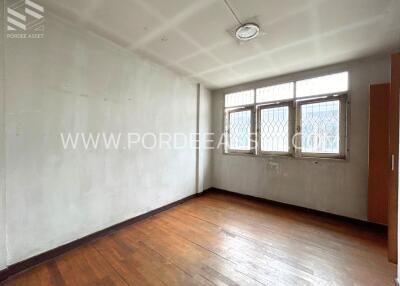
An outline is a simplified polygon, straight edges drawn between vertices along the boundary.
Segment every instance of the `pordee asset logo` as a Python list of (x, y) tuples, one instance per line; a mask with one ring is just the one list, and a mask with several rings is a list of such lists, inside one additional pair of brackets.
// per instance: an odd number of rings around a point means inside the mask
[(7, 38), (23, 39), (27, 38), (34, 39), (39, 39), (44, 37), (44, 11), (45, 11), (44, 7), (35, 2), (31, 0), (8, 0), (7, 3), (6, 16)]

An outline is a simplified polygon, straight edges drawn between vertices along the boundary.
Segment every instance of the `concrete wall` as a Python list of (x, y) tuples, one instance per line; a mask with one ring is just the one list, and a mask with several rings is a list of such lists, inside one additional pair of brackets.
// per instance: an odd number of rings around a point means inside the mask
[[(5, 184), (5, 156), (4, 152), (5, 148), (4, 144), (5, 138), (4, 121), (5, 117), (4, 108), (4, 73), (5, 69), (4, 62), (4, 42), (2, 39), (0, 42), (0, 270), (6, 267), (6, 245), (5, 247), (6, 232), (5, 228), (6, 224), (5, 217), (6, 219), (5, 203), (6, 199)], [(0, 20), (0, 38), (3, 39), (4, 35), (4, 22), (5, 22), (3, 17), (4, 1), (0, 1), (0, 9), (1, 13)]]
[(212, 139), (211, 132), (212, 134), (212, 122), (211, 118), (212, 108), (212, 96), (210, 91), (202, 86), (201, 85), (200, 94), (200, 101), (199, 124), (200, 141), (199, 148), (199, 185), (198, 189), (200, 193), (201, 192), (211, 187), (212, 169), (212, 149), (213, 145), (211, 141)]
[[(46, 13), (45, 39), (6, 40), (6, 132), (7, 246), (8, 250), (7, 264), (14, 263), (69, 242), (117, 223), (183, 198), (195, 193), (196, 158), (194, 149), (187, 147), (175, 150), (166, 148), (150, 150), (138, 146), (131, 150), (120, 150), (91, 149), (63, 150), (60, 138), (60, 132), (120, 132), (124, 133), (131, 132), (177, 132), (189, 135), (196, 131), (196, 85), (93, 34), (84, 31), (79, 27)], [(2, 216), (0, 212), (0, 266), (2, 257)], [(208, 112), (210, 103), (205, 103), (201, 111)], [(208, 124), (204, 118), (211, 115), (201, 114), (202, 123)], [(0, 204), (3, 201), (0, 187)]]
[[(9, 265), (182, 198), (212, 186), (220, 188), (362, 219), (366, 219), (367, 179), (368, 84), (389, 81), (389, 58), (378, 58), (348, 63), (217, 91), (212, 95), (202, 86), (199, 99), (200, 106), (197, 115), (197, 90), (196, 85), (101, 38), (79, 27), (47, 14), (45, 37), (39, 40), (6, 40), (6, 53), (5, 94), (0, 89), (0, 143), (0, 150), (0, 268)], [(223, 94), (229, 91), (344, 70), (350, 70), (351, 82), (350, 158), (347, 162), (325, 160), (304, 160), (288, 158), (263, 158), (223, 155), (222, 150), (206, 151), (207, 142), (202, 138), (196, 163), (196, 151), (189, 147), (175, 150), (167, 149), (148, 150), (138, 146), (132, 150), (82, 150), (63, 150), (60, 137), (60, 132), (119, 132), (123, 133), (134, 132), (177, 132), (189, 135), (197, 131), (222, 133)]]
[(367, 220), (367, 190), (368, 168), (368, 116), (369, 84), (390, 82), (390, 66), (389, 57), (381, 57), (346, 63), (314, 70), (260, 81), (213, 92), (213, 126), (214, 132), (220, 135), (223, 130), (223, 102), (225, 93), (244, 89), (264, 86), (276, 83), (305, 78), (346, 70), (350, 71), (350, 98), (351, 102), (349, 128), (349, 144), (350, 152), (348, 161), (298, 159), (279, 157), (261, 157), (229, 155), (224, 155), (221, 149), (213, 152), (213, 186), (219, 188), (305, 207), (364, 220)]

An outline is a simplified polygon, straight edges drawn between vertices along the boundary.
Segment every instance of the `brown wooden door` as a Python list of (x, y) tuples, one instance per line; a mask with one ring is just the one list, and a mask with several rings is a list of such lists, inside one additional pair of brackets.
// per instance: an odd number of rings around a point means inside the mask
[(389, 160), (390, 156), (389, 151), (389, 120), (388, 116), (389, 110), (390, 84), (385, 84), (371, 85), (370, 89), (369, 120), (369, 166), (368, 189), (368, 217), (369, 221), (380, 224), (387, 225), (388, 221), (388, 198), (389, 176), (390, 169)]
[(396, 263), (397, 261), (397, 233), (398, 215), (397, 211), (398, 207), (398, 170), (399, 148), (399, 107), (400, 85), (400, 53), (392, 55), (391, 78), (391, 93), (389, 103), (390, 107), (389, 118), (389, 148), (392, 164), (390, 173), (389, 188), (388, 215), (388, 252), (390, 261)]

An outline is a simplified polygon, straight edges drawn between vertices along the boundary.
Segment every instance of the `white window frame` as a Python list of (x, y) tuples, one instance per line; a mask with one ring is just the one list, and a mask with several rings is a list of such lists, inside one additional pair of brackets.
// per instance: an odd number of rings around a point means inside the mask
[[(317, 98), (304, 99), (296, 101), (296, 132), (295, 141), (296, 149), (295, 153), (296, 157), (303, 158), (323, 158), (342, 159), (346, 159), (347, 151), (347, 127), (348, 107), (347, 109), (348, 101), (348, 96), (346, 92), (341, 94), (332, 94)], [(302, 105), (317, 103), (330, 102), (333, 101), (339, 101), (339, 153), (321, 153), (303, 152), (301, 149), (301, 144), (302, 142), (301, 137), (302, 125), (301, 127), (302, 115)]]
[[(225, 98), (224, 96), (223, 132), (224, 136), (223, 140), (223, 153), (229, 155), (277, 156), (291, 157), (297, 159), (324, 159), (347, 160), (349, 157), (348, 133), (349, 123), (350, 99), (351, 90), (350, 92), (351, 75), (349, 71), (339, 71), (333, 73), (306, 78), (301, 78), (291, 81), (272, 84), (273, 85), (288, 83), (293, 81), (294, 87), (294, 97), (286, 100), (282, 100), (269, 102), (263, 102), (257, 103), (256, 99), (257, 89), (266, 87), (265, 86), (248, 89), (254, 91), (254, 103), (241, 106), (231, 107), (225, 107)], [(306, 104), (334, 100), (340, 100), (340, 131), (339, 154), (319, 153), (311, 153), (303, 152), (297, 147), (301, 147), (301, 137), (297, 134), (301, 128), (301, 105)], [(260, 120), (261, 109), (268, 108), (279, 107), (280, 106), (289, 106), (289, 152), (284, 152), (262, 151), (261, 148)], [(328, 94), (313, 95), (308, 97), (303, 97), (297, 98), (297, 82), (307, 79), (317, 78), (323, 76), (343, 72), (347, 72), (348, 76), (348, 91)], [(230, 149), (229, 144), (229, 114), (232, 112), (243, 111), (246, 110), (251, 110), (251, 131), (250, 150), (238, 150)]]
[[(257, 133), (256, 131), (257, 139), (257, 154), (263, 155), (267, 155), (288, 156), (293, 154), (292, 150), (293, 150), (291, 142), (292, 135), (294, 130), (294, 117), (293, 100), (290, 101), (274, 103), (260, 105), (256, 106), (257, 110)], [(261, 131), (261, 112), (266, 109), (278, 108), (279, 107), (288, 107), (288, 117), (289, 115), (288, 122), (288, 152), (272, 151), (263, 151), (261, 145), (262, 136)]]
[[(229, 108), (225, 111), (225, 143), (225, 153), (232, 154), (255, 154), (255, 125), (254, 110), (253, 106), (243, 106), (245, 107)], [(242, 112), (245, 111), (250, 111), (250, 117), (251, 115), (250, 122), (250, 149), (248, 150), (231, 149), (229, 139), (230, 141), (230, 115), (233, 113)]]

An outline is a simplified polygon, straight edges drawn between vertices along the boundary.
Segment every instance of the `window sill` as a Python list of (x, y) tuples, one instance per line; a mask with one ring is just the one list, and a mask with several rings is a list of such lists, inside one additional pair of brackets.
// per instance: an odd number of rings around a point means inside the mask
[(349, 160), (348, 156), (344, 157), (329, 157), (307, 156), (295, 156), (292, 154), (260, 154), (244, 153), (226, 152), (222, 152), (223, 155), (232, 156), (242, 156), (246, 157), (263, 158), (281, 158), (299, 160), (320, 161), (318, 160), (325, 161), (344, 162), (348, 162)]

